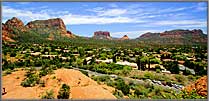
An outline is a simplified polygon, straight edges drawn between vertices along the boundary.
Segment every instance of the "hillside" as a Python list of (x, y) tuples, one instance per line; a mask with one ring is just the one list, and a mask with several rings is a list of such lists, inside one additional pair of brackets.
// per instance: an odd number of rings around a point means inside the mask
[[(23, 87), (20, 85), (22, 81), (23, 79), (24, 81), (25, 76), (24, 76), (26, 72), (23, 70), (19, 69), (19, 70), (9, 75), (3, 76), (2, 80), (4, 81), (2, 85), (3, 89), (4, 87), (7, 93), (3, 95), (2, 96), (3, 99), (7, 99), (11, 98), (16, 99), (40, 99), (41, 97), (46, 91), (53, 90), (55, 98), (57, 96), (59, 89), (63, 83), (64, 83), (70, 86), (70, 98), (73, 99), (116, 99), (116, 97), (110, 92), (112, 92), (111, 89), (114, 90), (112, 87), (109, 87), (105, 85), (99, 85), (93, 80), (89, 78), (80, 72), (76, 70), (68, 69), (59, 69), (53, 72), (55, 74), (47, 75), (41, 78), (41, 80), (45, 81), (45, 87), (40, 87), (42, 86), (37, 85), (33, 87)], [(106, 89), (110, 89), (111, 90), (106, 90)]]
[(113, 47), (140, 47), (146, 45), (146, 46), (173, 45), (206, 45), (207, 43), (207, 35), (203, 34), (202, 30), (195, 30), (197, 29), (191, 30), (178, 30), (180, 29), (175, 30), (167, 31), (160, 33), (152, 33), (150, 32), (146, 33), (135, 39), (131, 39), (126, 35), (125, 35), (121, 38), (115, 38), (111, 37), (111, 33), (107, 31), (98, 31), (94, 32), (94, 36), (90, 38), (86, 38), (78, 35), (76, 35), (70, 31), (67, 30), (65, 25), (62, 19), (58, 18), (51, 19), (45, 20), (38, 20), (32, 21), (28, 23), (25, 26), (24, 24), (21, 20), (15, 17), (14, 17), (10, 19), (4, 24), (3, 22), (2, 31), (2, 37), (3, 41), (10, 42), (14, 42), (27, 43), (25, 42), (34, 43), (44, 43), (49, 42), (62, 43), (83, 46), (90, 45), (88, 46)]
[(28, 23), (24, 26), (24, 23), (19, 19), (15, 17), (14, 17), (10, 19), (4, 24), (3, 22), (2, 31), (3, 40), (6, 41), (12, 42), (19, 41), (24, 41), (43, 40), (56, 40), (57, 38), (64, 37), (69, 38), (73, 38), (75, 37), (73, 33), (69, 31), (66, 30), (66, 27), (62, 19), (58, 18), (45, 20), (40, 20), (32, 21)]
[(160, 33), (152, 33), (150, 32), (143, 34), (139, 37), (137, 39), (145, 42), (146, 43), (150, 43), (167, 44), (174, 44), (183, 45), (200, 44), (206, 44), (207, 42), (207, 35), (203, 34), (202, 30), (198, 29), (197, 31), (197, 29), (191, 30), (184, 30), (178, 29), (176, 30), (167, 31)]

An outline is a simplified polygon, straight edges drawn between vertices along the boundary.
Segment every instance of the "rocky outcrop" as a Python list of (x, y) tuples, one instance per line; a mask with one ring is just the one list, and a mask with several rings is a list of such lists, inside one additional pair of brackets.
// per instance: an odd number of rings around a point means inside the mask
[(95, 33), (94, 31), (94, 36), (92, 36), (96, 39), (112, 39), (110, 35), (110, 32), (106, 31), (96, 31)]
[(35, 31), (39, 33), (56, 34), (61, 34), (62, 36), (73, 37), (72, 33), (71, 32), (66, 30), (66, 27), (62, 19), (58, 18), (54, 18), (56, 19), (41, 20), (37, 20), (29, 22), (26, 26), (26, 28), (29, 28), (27, 29)]
[(129, 40), (129, 37), (126, 35), (125, 35), (121, 38), (119, 39), (121, 40)]
[(19, 19), (15, 17), (12, 17), (14, 18), (7, 20), (9, 21), (6, 21), (5, 25), (10, 26), (12, 26), (16, 28), (20, 28), (24, 27), (24, 23)]
[(202, 30), (198, 29), (194, 29), (194, 30), (189, 31), (191, 30), (178, 30), (166, 31), (162, 33), (160, 33), (160, 36), (165, 37), (181, 37), (185, 35), (189, 35), (196, 36), (203, 34)]
[(203, 34), (202, 30), (198, 29), (194, 29), (194, 30), (189, 31), (191, 30), (175, 30), (167, 31), (160, 33), (153, 33), (149, 32), (141, 35), (139, 38), (148, 38), (153, 36), (168, 37), (184, 37), (186, 35), (198, 36)]
[(15, 36), (14, 33), (14, 29), (16, 29), (22, 31), (26, 31), (26, 28), (24, 27), (24, 23), (19, 19), (15, 17), (12, 18), (7, 21), (6, 21), (5, 25), (3, 22), (2, 27), (2, 39), (10, 42), (14, 42), (16, 41), (11, 38), (14, 36)]
[(207, 35), (203, 34), (203, 31), (199, 29), (190, 30), (186, 30), (176, 29), (178, 30), (164, 31), (166, 32), (156, 33), (152, 33), (150, 32), (143, 34), (138, 38), (136, 39), (148, 40), (146, 39), (150, 40), (154, 40), (155, 42), (164, 43), (172, 43), (176, 44), (176, 43), (180, 44), (195, 43), (207, 43)]
[(8, 20), (5, 24), (3, 22), (2, 27), (2, 39), (6, 41), (14, 42), (13, 37), (17, 35), (17, 33), (20, 34), (23, 32), (28, 32), (33, 31), (34, 33), (45, 34), (49, 34), (49, 38), (46, 39), (51, 40), (55, 39), (54, 38), (54, 35), (58, 34), (64, 37), (74, 38), (74, 36), (72, 32), (66, 30), (66, 27), (62, 19), (58, 18), (45, 20), (38, 20), (32, 21), (27, 24), (24, 27), (24, 23), (19, 19), (15, 17), (12, 17), (14, 18)]
[(203, 96), (207, 96), (207, 85), (208, 79), (207, 81), (207, 76), (206, 76), (199, 78), (197, 81), (192, 84), (187, 86), (184, 88), (183, 89), (189, 92), (193, 91), (191, 90), (196, 90), (198, 94)]

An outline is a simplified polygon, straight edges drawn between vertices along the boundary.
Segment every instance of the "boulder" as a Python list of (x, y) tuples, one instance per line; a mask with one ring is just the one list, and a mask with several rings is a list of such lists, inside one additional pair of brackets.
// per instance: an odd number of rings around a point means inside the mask
[(187, 86), (183, 88), (185, 90), (189, 92), (193, 91), (191, 90), (196, 90), (198, 94), (203, 96), (207, 96), (207, 85), (208, 79), (207, 81), (207, 76), (204, 76), (200, 78), (194, 82), (194, 83)]

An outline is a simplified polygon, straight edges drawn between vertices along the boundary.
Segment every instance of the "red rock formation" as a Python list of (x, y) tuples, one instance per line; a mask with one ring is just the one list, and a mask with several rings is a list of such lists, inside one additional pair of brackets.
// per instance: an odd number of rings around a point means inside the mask
[(130, 38), (126, 35), (125, 35), (121, 38), (119, 39), (121, 40), (128, 40)]
[(45, 29), (45, 33), (51, 32), (50, 33), (50, 34), (52, 33), (56, 34), (54, 33), (59, 33), (64, 36), (71, 37), (72, 37), (72, 34), (69, 30), (67, 33), (66, 27), (62, 19), (58, 18), (54, 18), (56, 19), (41, 20), (37, 20), (29, 22), (26, 26), (28, 29), (32, 30), (36, 29), (34, 30), (40, 31), (38, 30), (42, 31), (43, 34), (43, 30), (41, 29)]
[(19, 19), (15, 17), (12, 17), (14, 18), (7, 20), (9, 21), (6, 21), (5, 25), (9, 25), (17, 28), (22, 27), (24, 27), (24, 23)]
[(195, 30), (175, 30), (167, 31), (160, 33), (152, 33), (150, 32), (143, 34), (138, 38), (136, 39), (145, 39), (154, 40), (156, 42), (158, 41), (163, 43), (167, 43), (184, 44), (185, 42), (188, 43), (198, 42), (201, 43), (207, 43), (207, 35), (203, 34), (202, 30), (198, 29), (193, 29)]
[(58, 18), (54, 19), (42, 20), (38, 20), (29, 22), (28, 24), (24, 26), (24, 23), (19, 19), (15, 17), (12, 17), (14, 18), (8, 20), (5, 24), (2, 24), (2, 39), (8, 41), (14, 41), (11, 37), (15, 36), (14, 31), (14, 29), (18, 29), (18, 30), (23, 32), (27, 31), (25, 32), (32, 30), (37, 33), (46, 33), (50, 34), (49, 37), (50, 35), (49, 39), (51, 40), (54, 39), (54, 34), (60, 34), (65, 37), (70, 37), (70, 38), (74, 37), (73, 33), (69, 31), (66, 30), (66, 27), (62, 19)]
[(9, 19), (8, 22), (7, 20), (5, 24), (2, 24), (2, 39), (6, 41), (15, 42), (12, 38), (12, 37), (16, 35), (14, 35), (14, 30), (13, 29), (15, 28), (21, 31), (25, 31), (26, 30), (24, 26), (24, 23), (19, 19), (15, 17), (11, 18), (13, 19)]
[(196, 81), (196, 82), (192, 84), (187, 86), (184, 88), (182, 88), (189, 92), (191, 92), (194, 88), (196, 90), (198, 94), (203, 96), (207, 96), (207, 85), (208, 79), (207, 81), (207, 76), (203, 76), (205, 77), (202, 77), (197, 80)]
[(94, 38), (99, 39), (111, 39), (110, 34), (110, 32), (106, 31), (98, 31), (94, 32)]
[(151, 36), (153, 36), (151, 35), (155, 33), (148, 32), (146, 33), (141, 35), (140, 38), (147, 38)]

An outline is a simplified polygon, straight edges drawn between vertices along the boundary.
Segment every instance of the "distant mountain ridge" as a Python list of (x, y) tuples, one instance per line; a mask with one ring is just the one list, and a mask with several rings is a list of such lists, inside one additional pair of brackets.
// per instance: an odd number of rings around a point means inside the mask
[(168, 43), (169, 44), (182, 44), (199, 43), (207, 43), (207, 35), (202, 33), (204, 32), (200, 29), (189, 30), (177, 29), (175, 30), (167, 31), (159, 33), (154, 33), (148, 32), (144, 34), (143, 34), (139, 37), (136, 39), (140, 40), (152, 42), (164, 44)]
[(67, 30), (65, 25), (62, 19), (60, 18), (56, 18), (45, 20), (38, 20), (32, 21), (28, 23), (25, 26), (24, 24), (21, 20), (15, 17), (14, 17), (3, 23), (2, 24), (2, 40), (7, 41), (14, 42), (17, 40), (23, 40), (27, 39), (28, 41), (33, 40), (41, 39), (46, 40), (44, 39), (51, 40), (58, 40), (63, 41), (63, 39), (68, 40), (70, 40), (70, 38), (78, 39), (82, 38), (90, 40), (101, 39), (105, 40), (120, 41), (126, 40), (140, 42), (144, 43), (165, 44), (175, 44), (182, 45), (203, 44), (207, 44), (207, 35), (202, 33), (204, 32), (200, 29), (188, 30), (178, 29), (172, 30), (159, 33), (148, 32), (143, 34), (139, 37), (135, 39), (131, 39), (126, 35), (125, 35), (121, 38), (117, 38), (111, 37), (111, 33), (107, 31), (95, 31), (93, 37), (88, 37), (78, 36)]

